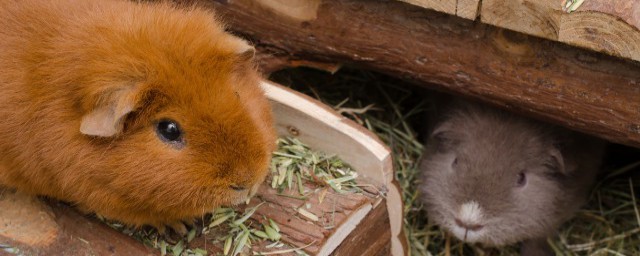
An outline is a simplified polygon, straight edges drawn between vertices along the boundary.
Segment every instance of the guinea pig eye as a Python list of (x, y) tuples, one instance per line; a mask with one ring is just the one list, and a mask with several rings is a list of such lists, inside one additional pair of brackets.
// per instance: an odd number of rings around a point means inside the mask
[(170, 120), (166, 119), (168, 120), (162, 120), (157, 123), (156, 128), (157, 133), (160, 138), (165, 141), (170, 142), (174, 142), (179, 141), (182, 137), (182, 132), (177, 122)]
[(516, 184), (519, 187), (521, 187), (525, 185), (527, 180), (526, 181), (526, 176), (524, 172), (520, 172), (517, 177)]

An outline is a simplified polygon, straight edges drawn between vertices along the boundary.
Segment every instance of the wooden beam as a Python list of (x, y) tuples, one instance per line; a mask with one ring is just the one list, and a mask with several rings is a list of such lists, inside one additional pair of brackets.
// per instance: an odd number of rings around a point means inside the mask
[(263, 49), (278, 57), (333, 62), (343, 62), (378, 71), (417, 82), (422, 86), (475, 98), (537, 118), (620, 143), (640, 147), (640, 65), (568, 46), (425, 10), (418, 7), (395, 1), (336, 0), (323, 2), (319, 7), (316, 20), (298, 22), (251, 6), (251, 0), (220, 1), (200, 0), (216, 8), (225, 18), (236, 33), (246, 36)]

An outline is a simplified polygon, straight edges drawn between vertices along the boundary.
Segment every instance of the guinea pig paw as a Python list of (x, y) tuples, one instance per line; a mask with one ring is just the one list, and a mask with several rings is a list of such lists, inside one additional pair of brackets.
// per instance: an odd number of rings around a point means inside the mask
[(186, 240), (186, 236), (188, 232), (188, 228), (184, 223), (180, 222), (175, 222), (170, 224), (162, 225), (158, 225), (153, 227), (157, 229), (158, 236), (167, 242), (173, 244), (183, 240)]
[(188, 231), (187, 225), (184, 223), (180, 221), (181, 222), (176, 222), (166, 225), (178, 235), (182, 237), (186, 235), (187, 235)]
[(167, 237), (165, 236), (171, 235), (171, 233), (181, 236), (187, 235), (188, 231), (188, 230), (185, 224), (181, 222), (173, 222), (175, 223), (171, 223), (163, 225), (153, 225), (153, 227), (157, 229), (158, 234)]

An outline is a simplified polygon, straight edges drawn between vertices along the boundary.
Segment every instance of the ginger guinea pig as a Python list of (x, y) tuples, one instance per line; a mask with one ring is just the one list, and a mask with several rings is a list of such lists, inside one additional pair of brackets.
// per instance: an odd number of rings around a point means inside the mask
[(479, 105), (458, 102), (449, 108), (435, 127), (428, 140), (421, 164), (421, 182), (420, 189), (428, 217), (442, 228), (461, 240), (491, 246), (501, 246), (523, 241), (520, 252), (524, 255), (541, 255), (550, 253), (546, 240), (562, 223), (570, 218), (584, 204), (600, 167), (604, 146), (602, 141), (559, 128), (525, 119), (506, 112)]
[(211, 12), (193, 7), (177, 7), (167, 3), (139, 3), (111, 0), (8, 0), (0, 2), (0, 128), (4, 132), (0, 139), (0, 184), (33, 194), (46, 196), (70, 202), (82, 209), (137, 226), (146, 224), (164, 228), (200, 216), (218, 206), (242, 202), (252, 195), (266, 176), (271, 153), (276, 147), (270, 106), (259, 85), (260, 78), (251, 61), (255, 50), (242, 40), (227, 33)]

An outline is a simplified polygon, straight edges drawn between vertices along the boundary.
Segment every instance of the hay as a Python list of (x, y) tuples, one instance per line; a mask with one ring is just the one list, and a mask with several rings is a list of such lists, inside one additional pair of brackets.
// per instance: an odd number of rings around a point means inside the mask
[[(405, 231), (409, 241), (412, 255), (518, 255), (518, 249), (514, 246), (497, 249), (485, 249), (462, 243), (456, 239), (449, 237), (437, 227), (427, 221), (418, 198), (416, 179), (418, 172), (417, 164), (422, 152), (422, 146), (417, 131), (421, 125), (420, 116), (430, 105), (423, 97), (410, 90), (405, 82), (383, 75), (357, 70), (342, 70), (335, 75), (308, 69), (301, 68), (274, 73), (270, 79), (305, 93), (335, 108), (335, 110), (359, 123), (377, 134), (393, 150), (395, 175), (402, 188), (405, 207), (404, 214)], [(640, 162), (620, 168), (599, 183), (587, 206), (577, 214), (576, 218), (562, 226), (557, 238), (551, 239), (550, 243), (558, 255), (640, 255), (640, 216), (636, 196), (640, 188), (640, 176), (632, 177), (628, 175), (630, 171), (638, 169)]]

